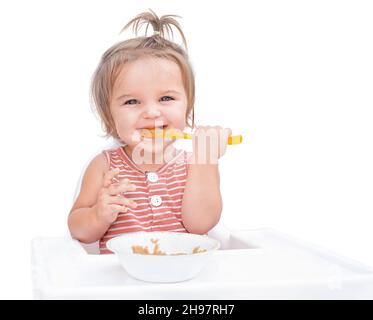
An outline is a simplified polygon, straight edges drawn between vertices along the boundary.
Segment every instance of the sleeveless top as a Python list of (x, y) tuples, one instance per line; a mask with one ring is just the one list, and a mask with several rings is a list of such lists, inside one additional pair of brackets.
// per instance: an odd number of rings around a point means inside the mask
[(106, 242), (114, 237), (128, 232), (147, 231), (163, 231), (188, 232), (185, 228), (182, 222), (181, 213), (182, 202), (187, 174), (187, 159), (190, 154), (183, 150), (177, 150), (175, 157), (155, 171), (150, 171), (142, 172), (124, 151), (122, 147), (103, 151), (106, 156), (110, 169), (117, 168), (121, 169), (118, 175), (113, 181), (118, 182), (123, 179), (128, 178), (130, 182), (136, 186), (136, 190), (126, 192), (122, 195), (136, 202), (137, 206), (136, 208), (127, 207), (127, 212), (120, 212), (117, 217), (103, 236), (99, 241), (100, 253), (105, 254), (112, 253), (106, 246)]

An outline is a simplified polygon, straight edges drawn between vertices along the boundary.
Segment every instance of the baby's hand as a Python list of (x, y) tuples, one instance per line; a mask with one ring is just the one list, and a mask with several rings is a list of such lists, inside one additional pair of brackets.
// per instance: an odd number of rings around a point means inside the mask
[(225, 154), (228, 141), (228, 137), (230, 136), (232, 132), (230, 128), (223, 128), (219, 126), (197, 126), (195, 133), (193, 135), (193, 149), (194, 159), (195, 163), (202, 164), (217, 164), (219, 158)]
[(125, 197), (120, 193), (128, 191), (133, 191), (137, 188), (132, 183), (131, 185), (129, 179), (125, 179), (117, 183), (113, 183), (112, 179), (119, 174), (119, 169), (113, 169), (115, 170), (110, 170), (105, 173), (104, 178), (103, 186), (99, 192), (96, 207), (97, 208), (96, 212), (98, 221), (111, 224), (115, 221), (117, 217), (119, 212), (126, 212), (128, 207), (134, 208), (137, 206), (136, 202)]

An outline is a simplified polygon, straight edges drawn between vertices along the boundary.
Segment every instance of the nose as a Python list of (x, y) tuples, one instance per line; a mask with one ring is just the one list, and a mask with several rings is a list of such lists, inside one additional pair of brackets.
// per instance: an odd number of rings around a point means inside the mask
[(143, 118), (146, 119), (156, 118), (160, 116), (161, 114), (161, 112), (156, 105), (152, 104), (150, 104), (146, 106), (145, 109), (142, 114)]

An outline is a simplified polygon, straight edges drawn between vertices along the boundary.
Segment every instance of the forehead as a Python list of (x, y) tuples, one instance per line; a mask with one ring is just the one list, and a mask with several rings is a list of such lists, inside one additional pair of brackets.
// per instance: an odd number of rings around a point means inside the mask
[(183, 85), (181, 72), (179, 66), (174, 62), (170, 60), (161, 58), (151, 58), (142, 58), (125, 64), (122, 68), (118, 76), (114, 85), (114, 90), (119, 89), (125, 89), (125, 91), (136, 91), (137, 89), (141, 89), (155, 87), (169, 88), (171, 87), (180, 89)]

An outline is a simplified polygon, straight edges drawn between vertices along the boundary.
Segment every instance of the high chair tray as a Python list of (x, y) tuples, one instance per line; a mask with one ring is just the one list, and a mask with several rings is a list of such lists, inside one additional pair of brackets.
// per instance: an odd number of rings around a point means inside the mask
[(196, 278), (185, 282), (165, 284), (143, 282), (130, 277), (120, 265), (116, 255), (88, 255), (78, 242), (69, 238), (37, 238), (32, 241), (32, 272), (34, 297), (38, 299), (203, 299), (373, 299), (373, 269), (358, 262), (340, 256), (321, 248), (303, 242), (271, 229), (260, 229), (256, 230), (236, 230), (230, 232), (229, 242), (224, 245), (226, 249), (215, 252), (208, 264)]

